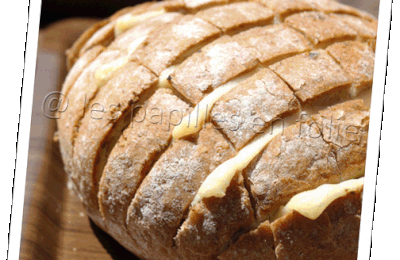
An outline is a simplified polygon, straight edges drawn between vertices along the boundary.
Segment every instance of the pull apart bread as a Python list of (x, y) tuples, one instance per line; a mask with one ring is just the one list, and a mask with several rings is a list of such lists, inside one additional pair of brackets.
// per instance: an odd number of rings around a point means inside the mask
[(377, 23), (375, 18), (358, 10), (331, 0), (267, 0), (245, 1), (215, 0), (172, 0), (160, 2), (151, 2), (124, 9), (85, 32), (67, 53), (70, 70), (63, 86), (64, 102), (58, 121), (58, 136), (70, 187), (76, 191), (91, 219), (129, 250), (142, 259), (263, 259), (357, 259), (363, 181), (369, 122), (369, 104), (372, 84)]

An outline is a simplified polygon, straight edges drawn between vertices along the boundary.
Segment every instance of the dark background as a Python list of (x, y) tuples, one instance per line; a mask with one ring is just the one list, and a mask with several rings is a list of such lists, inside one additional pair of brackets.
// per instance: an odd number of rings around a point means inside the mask
[(42, 10), (40, 24), (41, 29), (46, 26), (52, 22), (63, 19), (73, 17), (84, 17), (103, 18), (107, 17), (111, 15), (117, 11), (127, 6), (131, 6), (135, 5), (139, 3), (146, 2), (143, 0), (42, 0)]

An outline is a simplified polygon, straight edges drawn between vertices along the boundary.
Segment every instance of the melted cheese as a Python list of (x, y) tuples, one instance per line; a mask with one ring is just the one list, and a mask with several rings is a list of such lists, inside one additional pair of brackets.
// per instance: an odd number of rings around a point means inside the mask
[(201, 186), (196, 195), (192, 205), (196, 204), (204, 198), (215, 197), (224, 197), (227, 189), (236, 173), (247, 167), (250, 163), (271, 141), (275, 137), (283, 132), (286, 124), (290, 125), (294, 124), (300, 113), (296, 113), (282, 121), (278, 121), (266, 130), (262, 135), (240, 150), (236, 156), (218, 166), (206, 179)]
[(209, 94), (199, 102), (190, 114), (184, 118), (180, 124), (174, 128), (173, 133), (173, 138), (178, 139), (199, 132), (203, 127), (208, 117), (213, 106), (218, 100), (222, 96), (234, 88), (239, 85), (240, 82), (247, 77), (243, 76), (222, 85)]
[(280, 208), (275, 217), (275, 219), (279, 218), (294, 211), (298, 212), (302, 215), (308, 218), (313, 220), (317, 219), (330, 204), (335, 200), (339, 198), (344, 196), (350, 192), (360, 190), (363, 186), (364, 182), (364, 178), (360, 178), (358, 179), (349, 180), (338, 184), (325, 184), (313, 190), (303, 192), (296, 195), (284, 206)]
[(137, 15), (127, 14), (120, 17), (116, 22), (116, 24), (114, 30), (115, 36), (118, 36), (124, 32), (131, 28), (135, 25), (143, 21), (148, 19), (165, 13), (165, 9), (161, 9), (161, 10), (147, 12), (142, 14)]
[(148, 36), (147, 35), (143, 35), (145, 36), (142, 36), (138, 38), (137, 38), (129, 44), (128, 49), (128, 53), (131, 54), (136, 51), (137, 48), (144, 43)]
[(125, 56), (117, 59), (109, 63), (103, 65), (98, 68), (95, 73), (96, 85), (99, 87), (103, 86), (110, 78), (113, 72), (117, 70), (127, 64), (129, 60), (129, 56)]

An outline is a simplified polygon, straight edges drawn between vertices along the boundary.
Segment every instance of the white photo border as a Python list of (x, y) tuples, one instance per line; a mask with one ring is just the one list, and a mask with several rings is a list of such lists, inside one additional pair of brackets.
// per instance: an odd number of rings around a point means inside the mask
[[(370, 259), (372, 235), (372, 229), (375, 201), (376, 182), (378, 165), (379, 148), (382, 118), (383, 99), (387, 67), (388, 44), (390, 28), (392, 4), (392, 0), (380, 0), (379, 16), (378, 23), (378, 33), (375, 56), (375, 67), (371, 101), (369, 133), (362, 208), (358, 258), (358, 260)], [(7, 259), (11, 260), (15, 260), (19, 259), (21, 239), (22, 220), (23, 216), (27, 164), (28, 160), (29, 142), (31, 123), (33, 94), (35, 78), (41, 7), (41, 0), (29, 0), (29, 15), (24, 74), (23, 82), (20, 119), (17, 149), (17, 158), (14, 179), (12, 210), (9, 238), (9, 243)]]

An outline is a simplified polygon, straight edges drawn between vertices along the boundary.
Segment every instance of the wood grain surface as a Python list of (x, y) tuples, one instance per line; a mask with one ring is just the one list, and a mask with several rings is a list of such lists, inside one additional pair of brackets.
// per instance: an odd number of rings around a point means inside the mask
[[(92, 223), (85, 214), (81, 203), (75, 194), (67, 188), (67, 181), (59, 150), (58, 143), (53, 141), (53, 136), (56, 129), (56, 121), (45, 116), (46, 111), (42, 112), (42, 105), (45, 98), (48, 93), (59, 90), (66, 75), (65, 51), (87, 27), (94, 23), (94, 19), (69, 19), (51, 25), (44, 30), (40, 32), (33, 104), (26, 187), (25, 196), (20, 259), (28, 260), (35, 259), (75, 259), (79, 260), (90, 259), (108, 260), (113, 259), (137, 259), (109, 236)], [(379, 0), (345, 0), (341, 1), (363, 9), (377, 16)]]

